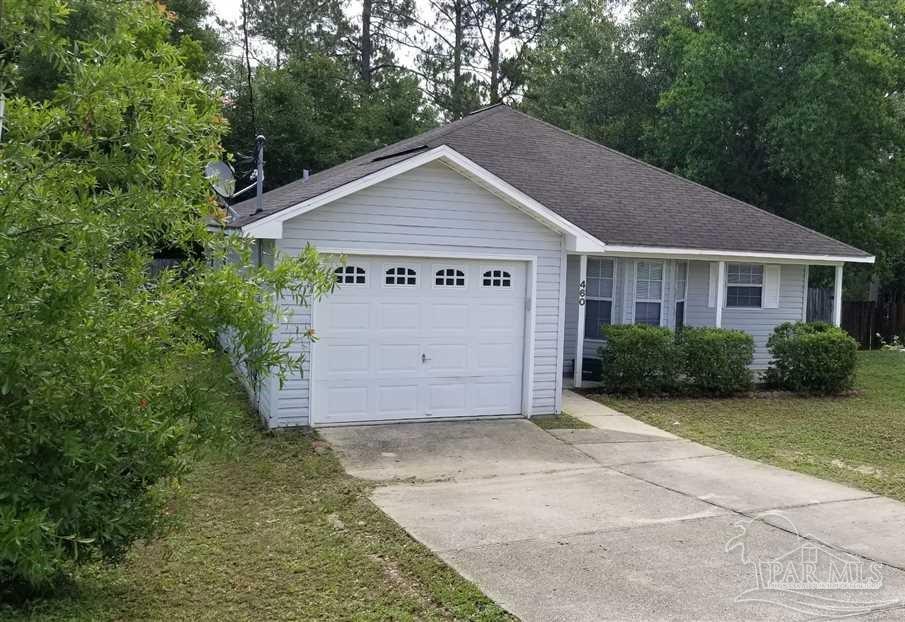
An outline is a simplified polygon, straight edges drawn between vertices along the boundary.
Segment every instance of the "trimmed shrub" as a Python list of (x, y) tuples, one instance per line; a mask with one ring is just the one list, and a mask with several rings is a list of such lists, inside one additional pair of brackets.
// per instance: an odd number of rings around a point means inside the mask
[(840, 328), (823, 322), (808, 323), (785, 323), (777, 326), (767, 343), (773, 361), (767, 377), (772, 384), (790, 391), (827, 394), (838, 393), (852, 388), (857, 358), (857, 342)]
[(619, 393), (648, 395), (669, 391), (675, 389), (680, 357), (673, 333), (669, 329), (642, 325), (611, 325), (604, 328), (606, 343), (600, 350), (602, 361), (602, 380), (606, 390)]
[(753, 338), (744, 331), (705, 327), (685, 327), (678, 337), (682, 355), (682, 370), (684, 383), (693, 391), (714, 395), (729, 395), (750, 390), (753, 383), (753, 373), (748, 367), (753, 360), (754, 348)]

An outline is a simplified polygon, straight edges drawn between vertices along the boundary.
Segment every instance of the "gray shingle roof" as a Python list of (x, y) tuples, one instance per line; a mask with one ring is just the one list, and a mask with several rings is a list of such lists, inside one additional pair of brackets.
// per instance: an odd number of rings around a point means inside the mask
[(480, 111), (463, 119), (394, 144), (264, 194), (264, 210), (256, 214), (253, 198), (233, 206), (241, 216), (229, 225), (238, 228), (416, 155), (420, 150), (401, 152), (422, 147), (434, 148), (445, 144), (607, 244), (616, 244), (748, 252), (833, 255), (847, 257), (868, 257), (867, 253), (775, 215), (565, 131), (500, 104)]

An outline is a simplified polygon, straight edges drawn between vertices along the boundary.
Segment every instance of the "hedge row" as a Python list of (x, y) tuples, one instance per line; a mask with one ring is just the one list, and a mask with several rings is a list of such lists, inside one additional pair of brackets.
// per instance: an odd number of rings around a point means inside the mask
[[(743, 331), (712, 328), (685, 327), (678, 335), (668, 329), (641, 325), (611, 325), (604, 329), (606, 344), (601, 349), (603, 386), (607, 391), (635, 395), (647, 395), (679, 392), (723, 396), (749, 391), (753, 384), (753, 375), (749, 367), (753, 360), (754, 344), (752, 337)], [(844, 391), (852, 387), (856, 362), (857, 343), (840, 328), (823, 323), (786, 323), (777, 327), (767, 343), (773, 362), (766, 376), (767, 383), (775, 387), (798, 392), (831, 394)]]
[(713, 395), (729, 395), (749, 390), (752, 385), (752, 373), (748, 367), (753, 359), (754, 345), (752, 337), (741, 331), (712, 328), (684, 328), (677, 337), (670, 329), (643, 325), (612, 325), (605, 328), (606, 345), (600, 350), (602, 361), (602, 378), (605, 388), (612, 392), (643, 395), (688, 391)]

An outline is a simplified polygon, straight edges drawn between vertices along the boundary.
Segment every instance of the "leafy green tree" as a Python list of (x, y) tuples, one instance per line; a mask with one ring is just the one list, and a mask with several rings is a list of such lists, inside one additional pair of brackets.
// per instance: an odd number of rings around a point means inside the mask
[(275, 56), (272, 65), (279, 69), (291, 57), (302, 58), (310, 54), (317, 54), (331, 57), (351, 59), (353, 51), (349, 44), (356, 36), (354, 27), (344, 13), (343, 3), (338, 0), (244, 0), (248, 11), (250, 33), (272, 46)]
[[(257, 132), (267, 136), (265, 184), (270, 189), (301, 178), (304, 169), (319, 171), (366, 152), (416, 134), (432, 122), (432, 114), (423, 107), (423, 98), (416, 79), (394, 72), (385, 72), (370, 89), (357, 80), (356, 69), (343, 61), (319, 55), (312, 55), (302, 58), (292, 58), (278, 69), (260, 65), (254, 72), (255, 113), (256, 127), (252, 127), (251, 101), (246, 97), (235, 97), (226, 111), (232, 130), (225, 143), (228, 149), (237, 154), (249, 153)], [(240, 156), (237, 167), (240, 172), (250, 171)]]
[[(230, 424), (208, 406), (201, 374), (219, 336), (226, 334), (232, 355), (252, 374), (284, 373), (302, 364), (290, 346), (271, 339), (282, 312), (276, 302), (283, 295), (304, 301), (332, 289), (332, 274), (311, 248), (297, 258), (280, 258), (273, 269), (254, 264), (248, 244), (213, 227), (223, 215), (200, 174), (206, 161), (218, 157), (225, 124), (216, 99), (185, 69), (180, 51), (170, 43), (170, 25), (162, 8), (141, 0), (71, 4), (65, 0), (7, 0), (0, 26), (2, 73), (10, 96), (0, 150), (0, 446), (0, 597), (21, 594), (23, 587), (44, 588), (72, 564), (97, 559), (118, 560), (134, 540), (154, 536), (160, 528), (168, 481), (186, 472), (195, 450), (228, 434)], [(53, 68), (57, 85), (46, 99), (22, 87), (30, 75), (36, 58)], [(188, 258), (181, 268), (152, 276), (150, 268), (156, 249), (180, 248)], [(87, 6), (109, 26), (90, 40), (71, 23)], [(69, 33), (80, 32), (77, 47)]]
[(526, 91), (522, 104), (527, 111), (559, 126), (635, 156), (643, 154), (642, 139), (648, 126), (652, 124), (656, 115), (656, 94), (641, 71), (641, 60), (631, 44), (628, 32), (608, 13), (606, 1), (598, 0), (584, 0), (556, 17), (539, 41), (529, 60)]
[(220, 60), (226, 47), (218, 31), (209, 23), (214, 17), (208, 0), (166, 0), (167, 17), (171, 22), (169, 41), (180, 49), (185, 67), (198, 76), (205, 75), (220, 65)]
[(661, 110), (653, 137), (658, 162), (692, 178), (878, 254), (880, 272), (889, 278), (905, 247), (905, 170), (903, 166), (905, 121), (901, 99), (905, 78), (901, 27), (905, 4), (859, 1), (790, 0), (782, 3), (756, 0), (697, 1), (702, 28), (674, 28), (668, 43), (679, 62), (675, 80), (660, 99)]

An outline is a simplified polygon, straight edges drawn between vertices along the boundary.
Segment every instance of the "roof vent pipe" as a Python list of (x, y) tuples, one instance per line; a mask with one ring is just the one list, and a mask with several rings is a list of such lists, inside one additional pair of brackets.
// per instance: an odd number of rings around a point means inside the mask
[(308, 179), (310, 175), (310, 170), (308, 169), (303, 169), (302, 174), (302, 180), (304, 181)]

